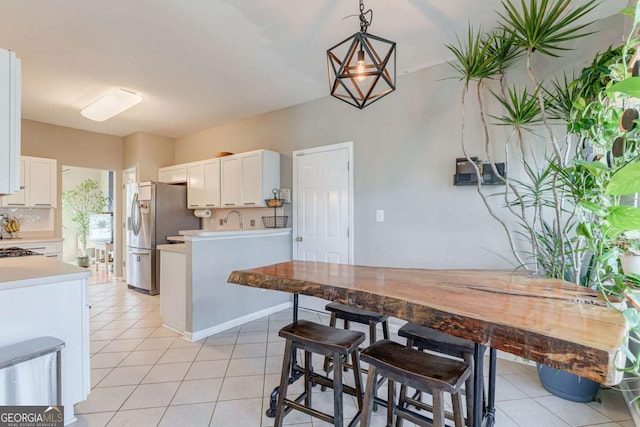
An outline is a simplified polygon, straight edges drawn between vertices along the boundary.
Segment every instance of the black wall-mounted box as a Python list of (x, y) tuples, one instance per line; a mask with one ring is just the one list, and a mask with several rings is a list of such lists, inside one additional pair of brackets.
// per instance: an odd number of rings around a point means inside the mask
[[(503, 185), (504, 183), (494, 172), (490, 163), (482, 163), (478, 164), (481, 175), (481, 185)], [(473, 185), (477, 185), (477, 176), (475, 172), (469, 173), (455, 173), (453, 182), (455, 186)], [(495, 163), (496, 170), (500, 176), (505, 177), (505, 163)], [(465, 168), (474, 166), (471, 165), (464, 165)], [(456, 159), (456, 165), (458, 168), (458, 159)]]

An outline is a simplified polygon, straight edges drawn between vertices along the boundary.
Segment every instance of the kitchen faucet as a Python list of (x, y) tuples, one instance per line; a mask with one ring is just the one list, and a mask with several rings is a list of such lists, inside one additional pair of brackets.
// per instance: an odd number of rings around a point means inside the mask
[(238, 215), (239, 219), (239, 225), (240, 229), (243, 229), (243, 220), (241, 212), (240, 212), (237, 210), (230, 210), (226, 215), (223, 221), (226, 224), (228, 222), (228, 218), (230, 214), (235, 213)]

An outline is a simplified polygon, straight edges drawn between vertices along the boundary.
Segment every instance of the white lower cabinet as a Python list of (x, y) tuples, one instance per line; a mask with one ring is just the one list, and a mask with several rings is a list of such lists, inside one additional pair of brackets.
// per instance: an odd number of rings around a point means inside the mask
[(183, 252), (177, 252), (166, 250), (160, 250), (160, 311), (164, 325), (180, 333), (184, 333), (186, 329), (186, 254)]

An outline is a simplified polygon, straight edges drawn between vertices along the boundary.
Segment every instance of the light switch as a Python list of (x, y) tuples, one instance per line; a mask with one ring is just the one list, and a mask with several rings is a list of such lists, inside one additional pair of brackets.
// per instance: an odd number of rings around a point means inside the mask
[(384, 210), (376, 210), (376, 222), (384, 222)]

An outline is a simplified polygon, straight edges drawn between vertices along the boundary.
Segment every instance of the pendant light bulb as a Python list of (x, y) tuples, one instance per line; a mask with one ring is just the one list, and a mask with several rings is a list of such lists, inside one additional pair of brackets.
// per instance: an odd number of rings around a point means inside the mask
[(364, 81), (366, 77), (365, 75), (366, 69), (365, 64), (365, 60), (364, 49), (363, 51), (362, 49), (358, 51), (358, 57), (356, 69), (356, 79), (359, 81)]

